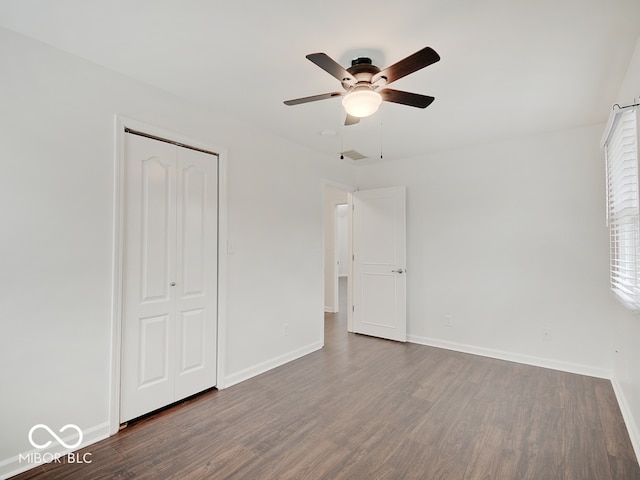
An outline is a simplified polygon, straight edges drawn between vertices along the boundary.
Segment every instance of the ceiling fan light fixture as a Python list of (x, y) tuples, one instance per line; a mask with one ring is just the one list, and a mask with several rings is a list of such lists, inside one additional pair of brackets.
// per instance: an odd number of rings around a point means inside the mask
[(377, 111), (382, 101), (382, 95), (366, 87), (361, 89), (357, 89), (349, 93), (343, 97), (342, 103), (345, 109), (346, 113), (352, 116), (360, 118), (366, 117), (371, 115)]

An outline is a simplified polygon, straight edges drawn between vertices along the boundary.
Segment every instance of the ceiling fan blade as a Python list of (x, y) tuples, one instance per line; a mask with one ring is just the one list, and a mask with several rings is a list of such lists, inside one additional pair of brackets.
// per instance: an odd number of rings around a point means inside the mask
[(341, 82), (351, 85), (355, 85), (356, 79), (344, 68), (324, 53), (313, 53), (305, 56), (306, 58), (330, 74)]
[(425, 108), (431, 104), (435, 99), (434, 97), (391, 89), (384, 89), (379, 92), (384, 101), (390, 102), (421, 108)]
[(346, 117), (344, 125), (347, 126), (353, 125), (358, 123), (360, 122), (360, 118), (347, 114)]
[(290, 106), (312, 102), (344, 95), (344, 92), (333, 92), (329, 93), (300, 98), (284, 101), (285, 104)]
[(421, 50), (411, 55), (388, 67), (373, 76), (372, 83), (374, 83), (382, 77), (386, 78), (386, 84), (388, 84), (440, 60), (440, 56), (430, 47), (426, 47)]

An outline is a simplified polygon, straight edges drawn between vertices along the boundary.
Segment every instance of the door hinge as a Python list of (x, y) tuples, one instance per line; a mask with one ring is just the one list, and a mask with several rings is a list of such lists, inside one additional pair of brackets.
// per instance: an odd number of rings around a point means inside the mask
[(355, 307), (356, 306), (352, 305), (352, 312), (355, 312)]

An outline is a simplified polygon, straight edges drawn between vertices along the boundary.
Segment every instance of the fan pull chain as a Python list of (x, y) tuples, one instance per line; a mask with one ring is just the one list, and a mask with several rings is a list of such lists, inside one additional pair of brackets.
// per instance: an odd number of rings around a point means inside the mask
[(380, 159), (383, 159), (383, 114), (384, 108), (381, 108), (380, 111)]
[(339, 115), (340, 123), (340, 155), (340, 160), (344, 160), (344, 143), (345, 127), (343, 119), (343, 109), (340, 109), (340, 117)]
[(344, 154), (343, 156), (344, 148), (344, 124), (340, 129), (340, 160), (344, 160)]

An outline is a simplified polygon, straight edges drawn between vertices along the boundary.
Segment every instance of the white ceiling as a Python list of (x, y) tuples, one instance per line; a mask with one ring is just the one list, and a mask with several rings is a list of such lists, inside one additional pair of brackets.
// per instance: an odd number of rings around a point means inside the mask
[[(606, 121), (640, 33), (640, 0), (461, 0), (325, 0), (312, 2), (297, 0), (1, 0), (0, 25), (72, 53), (225, 114), (312, 148), (336, 156), (340, 150), (354, 149), (376, 160), (382, 147), (385, 160), (415, 156), (424, 153)], [(290, 107), (284, 105), (283, 100), (340, 90), (338, 81), (304, 58), (307, 53), (324, 52), (347, 68), (352, 57), (367, 55), (382, 69), (426, 46), (432, 46), (443, 60), (394, 83), (393, 88), (435, 96), (435, 102), (425, 110), (384, 102), (380, 112), (355, 126), (342, 127), (344, 116), (339, 98)], [(334, 130), (338, 135), (320, 135), (323, 130)]]

